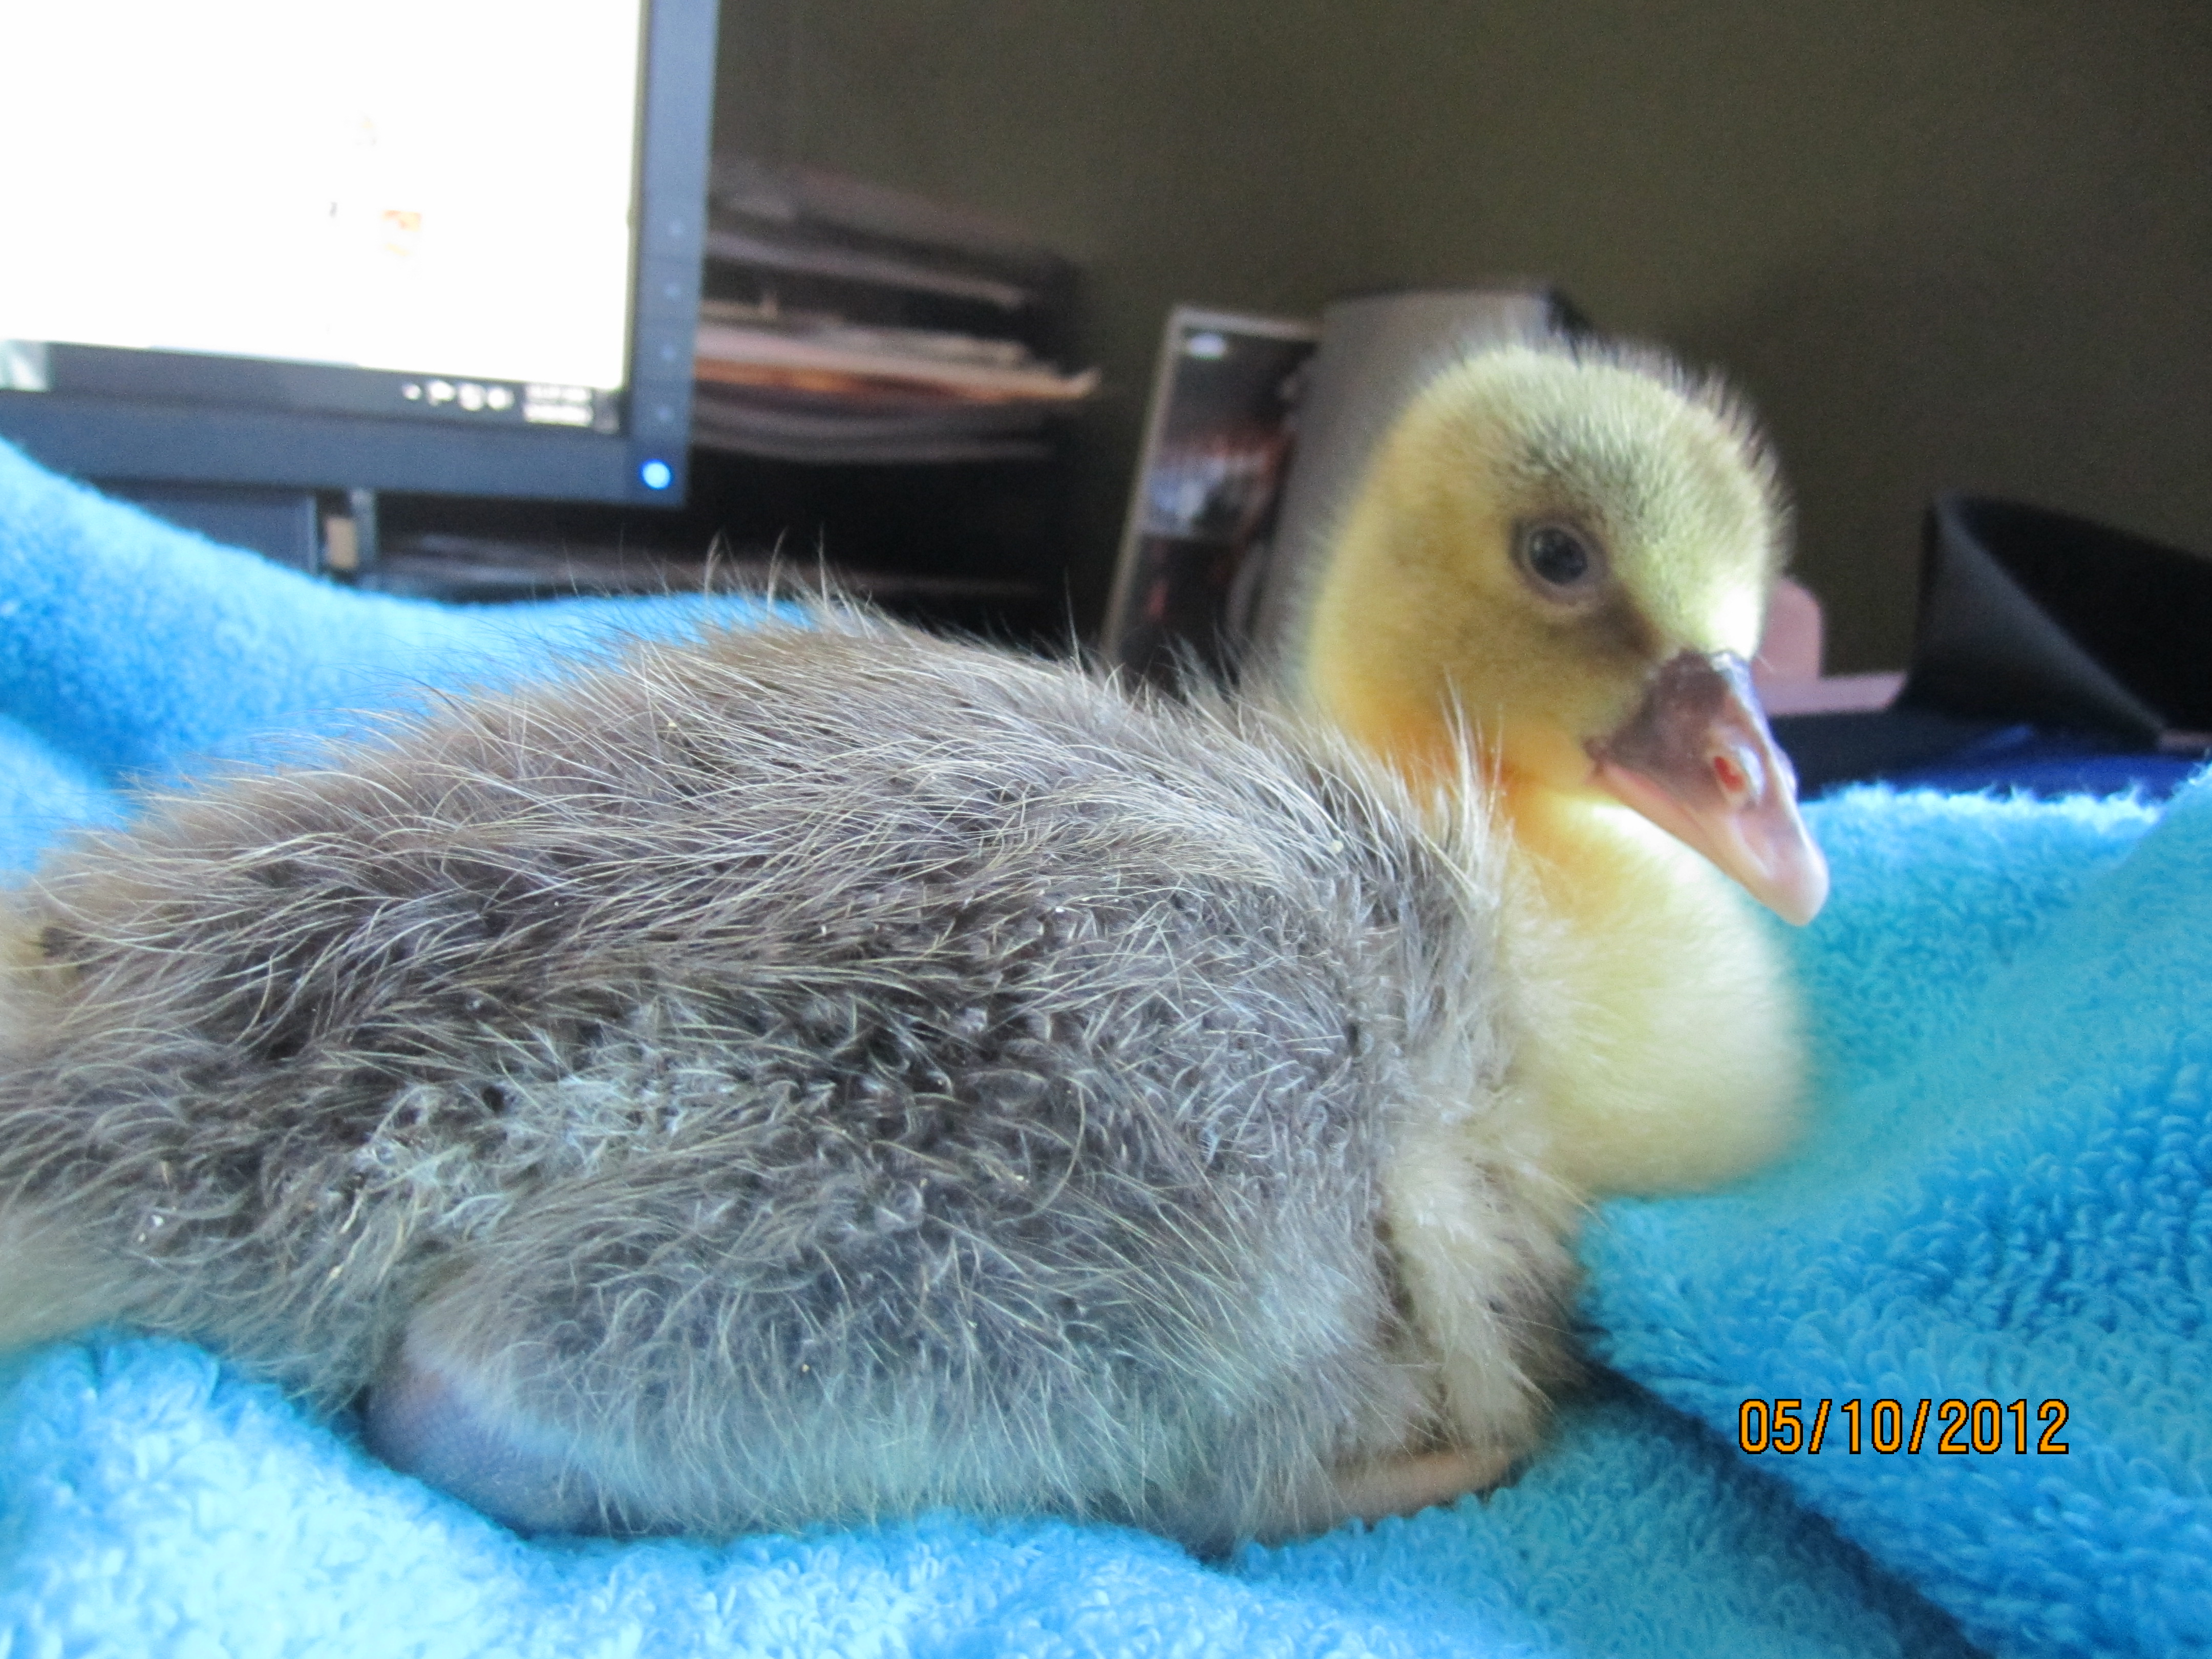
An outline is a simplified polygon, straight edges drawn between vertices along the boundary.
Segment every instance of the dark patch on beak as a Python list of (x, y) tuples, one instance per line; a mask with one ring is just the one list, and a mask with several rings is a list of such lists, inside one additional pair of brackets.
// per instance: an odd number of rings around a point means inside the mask
[(1828, 892), (1828, 866), (1798, 814), (1795, 770), (1771, 736), (1743, 659), (1730, 653), (1703, 654), (1686, 650), (1653, 674), (1643, 705), (1620, 730), (1588, 745), (1601, 783), (1622, 801), (1709, 859), (1784, 919), (1802, 925), (1818, 914)]

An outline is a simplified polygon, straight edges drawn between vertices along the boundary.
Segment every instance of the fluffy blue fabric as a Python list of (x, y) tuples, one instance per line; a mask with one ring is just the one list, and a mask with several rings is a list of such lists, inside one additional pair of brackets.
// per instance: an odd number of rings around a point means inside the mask
[[(2207, 1029), (2194, 1006), (2212, 963), (2212, 786), (2195, 785), (2168, 808), (1855, 793), (1814, 811), (1838, 875), (1831, 908), (1792, 941), (1819, 1015), (1820, 1122), (1802, 1155), (1755, 1183), (1718, 1197), (1612, 1206), (1590, 1234), (1592, 1343), (1622, 1375), (1567, 1407), (1553, 1445), (1516, 1486), (1493, 1497), (1204, 1567), (1162, 1541), (1109, 1528), (933, 1516), (901, 1526), (707, 1545), (526, 1542), (365, 1457), (345, 1424), (316, 1423), (194, 1348), (116, 1334), (19, 1356), (0, 1381), (0, 1650), (43, 1654), (1133, 1654), (1676, 1656), (2188, 1653), (2212, 1647), (2212, 1344), (2204, 1328), (2212, 1263)], [(0, 867), (24, 867), (62, 827), (125, 811), (115, 786), (345, 726), (442, 686), (492, 682), (630, 634), (690, 626), (699, 606), (676, 601), (457, 611), (347, 594), (170, 530), (46, 474), (0, 446)], [(1846, 1419), (1832, 1409), (1820, 1454), (1747, 1455), (1735, 1447), (1743, 1398), (1902, 1401), (1906, 1431), (1921, 1398), (2029, 1401), (2064, 1401), (2066, 1454), (1916, 1454), (1848, 1450)]]
[[(1817, 830), (1834, 860), (1838, 902), (1799, 951), (1817, 1018), (1823, 1109), (1812, 1142), (1784, 1166), (1738, 1192), (1696, 1200), (1615, 1205), (1589, 1243), (1600, 1352), (1665, 1399), (1730, 1435), (1744, 1398), (1856, 1401), (1901, 1401), (1908, 1433), (1923, 1399), (1937, 1402), (1919, 1455), (1897, 1455), (1850, 1451), (1848, 1420), (1832, 1415), (1822, 1451), (1763, 1458), (1802, 1498), (1945, 1607), (1993, 1650), (2026, 1655), (2212, 1652), (2212, 781), (2199, 777), (2157, 817), (2124, 803), (2008, 804), (1985, 799), (1856, 793), (1820, 811)], [(1997, 1455), (1938, 1449), (1942, 1401), (2026, 1401), (2027, 1444), (2040, 1443), (2044, 1401), (2063, 1402), (2064, 1455), (2014, 1452), (2015, 1418), (1988, 1424)]]

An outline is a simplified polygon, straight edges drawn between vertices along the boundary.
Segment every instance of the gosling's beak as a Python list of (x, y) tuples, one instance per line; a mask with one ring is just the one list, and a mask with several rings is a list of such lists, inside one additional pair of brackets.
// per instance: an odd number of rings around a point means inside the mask
[(1589, 744), (1599, 781), (1623, 802), (1705, 856), (1787, 921), (1802, 926), (1819, 913), (1829, 889), (1828, 866), (1797, 811), (1795, 771), (1772, 738), (1743, 659), (1728, 652), (1705, 655), (1686, 650), (1656, 671), (1642, 707), (1622, 728)]

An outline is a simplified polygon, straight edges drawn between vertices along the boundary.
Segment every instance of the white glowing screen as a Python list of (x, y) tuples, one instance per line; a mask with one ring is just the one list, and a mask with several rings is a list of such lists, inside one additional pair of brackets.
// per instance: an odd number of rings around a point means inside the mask
[(54, 0), (5, 6), (0, 39), (0, 338), (219, 354), (615, 390), (624, 385), (644, 0)]

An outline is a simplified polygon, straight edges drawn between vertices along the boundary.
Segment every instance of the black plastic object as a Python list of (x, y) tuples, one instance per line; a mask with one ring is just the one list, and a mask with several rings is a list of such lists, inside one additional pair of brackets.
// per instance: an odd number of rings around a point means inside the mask
[(1936, 497), (1925, 519), (1919, 618), (1911, 664), (1896, 707), (1968, 720), (2016, 722), (2097, 734), (2139, 750), (2202, 748), (2212, 729), (2212, 559), (2069, 515), (2002, 500), (1948, 494)]

